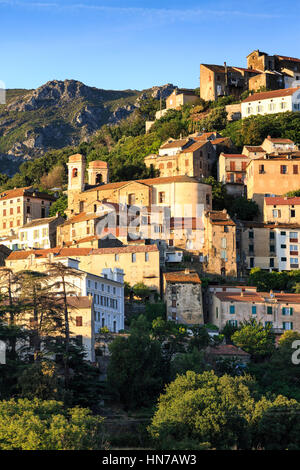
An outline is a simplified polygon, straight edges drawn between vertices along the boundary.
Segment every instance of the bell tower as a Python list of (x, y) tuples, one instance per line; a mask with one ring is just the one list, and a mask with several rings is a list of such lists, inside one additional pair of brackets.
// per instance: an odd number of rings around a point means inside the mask
[(80, 193), (84, 191), (85, 183), (84, 181), (85, 177), (85, 169), (86, 165), (84, 156), (80, 154), (74, 154), (69, 157), (68, 168), (68, 212), (78, 212), (77, 208), (78, 202), (78, 197)]
[(103, 161), (98, 160), (96, 161), (92, 161), (89, 163), (88, 174), (88, 181), (89, 185), (93, 185), (107, 184), (109, 181), (109, 167), (108, 163)]

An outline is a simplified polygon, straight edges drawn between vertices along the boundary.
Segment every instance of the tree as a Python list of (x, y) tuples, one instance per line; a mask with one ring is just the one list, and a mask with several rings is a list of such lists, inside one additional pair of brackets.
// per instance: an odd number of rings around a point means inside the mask
[(47, 274), (39, 272), (27, 270), (25, 270), (18, 273), (20, 286), (20, 300), (23, 306), (24, 312), (32, 316), (32, 321), (27, 322), (27, 327), (31, 332), (35, 360), (39, 360), (41, 355), (41, 346), (42, 338), (57, 331), (62, 326), (62, 311), (61, 306), (57, 300), (49, 291), (48, 278)]
[(240, 197), (236, 198), (233, 198), (233, 199), (228, 209), (229, 214), (241, 220), (251, 221), (252, 220), (257, 216), (259, 212), (259, 208), (255, 201), (250, 200), (244, 197)]
[(198, 374), (203, 372), (205, 369), (205, 364), (204, 355), (203, 351), (199, 351), (197, 348), (193, 348), (190, 352), (180, 353), (175, 354), (171, 361), (171, 365), (170, 376), (171, 380), (175, 379), (177, 375), (184, 375), (188, 371), (193, 371)]
[(76, 288), (74, 290), (74, 285), (69, 279), (69, 277), (79, 279), (82, 277), (82, 273), (76, 269), (65, 265), (59, 262), (57, 263), (46, 263), (47, 277), (50, 282), (48, 289), (53, 292), (54, 299), (61, 300), (64, 319), (62, 331), (64, 335), (65, 343), (64, 365), (65, 373), (65, 388), (68, 389), (69, 381), (69, 357), (70, 335), (70, 321), (68, 300), (68, 296), (77, 294)]
[(141, 300), (145, 302), (147, 299), (148, 301), (151, 294), (151, 291), (149, 287), (144, 284), (143, 282), (138, 282), (140, 283), (135, 284), (132, 289), (135, 296), (137, 297)]
[(185, 375), (179, 376), (166, 387), (165, 393), (160, 396), (156, 412), (149, 427), (149, 431), (157, 446), (164, 449), (166, 441), (173, 444), (172, 450), (183, 441), (198, 445), (209, 443), (210, 448), (222, 449), (241, 448), (248, 448), (250, 443), (249, 424), (254, 407), (254, 400), (251, 395), (249, 385), (253, 381), (248, 377), (231, 377), (227, 375), (218, 378), (213, 372), (205, 372), (198, 374), (189, 370)]
[(49, 212), (49, 216), (52, 217), (56, 216), (57, 212), (58, 213), (62, 216), (66, 215), (65, 214), (65, 210), (67, 209), (68, 205), (68, 198), (66, 194), (62, 194), (51, 206)]
[(299, 418), (300, 408), (300, 403), (292, 399), (290, 400), (280, 394), (274, 401), (268, 400), (264, 397), (256, 404), (254, 413), (252, 427), (253, 447), (266, 450), (300, 450), (300, 422)]
[(98, 416), (92, 416), (90, 410), (83, 408), (72, 408), (65, 410), (62, 403), (57, 401), (44, 401), (36, 399), (30, 400), (24, 399), (4, 401), (0, 402), (0, 450), (99, 450), (103, 448), (103, 418)]
[(265, 327), (254, 319), (249, 320), (251, 321), (244, 321), (242, 324), (240, 329), (233, 334), (231, 338), (234, 344), (247, 352), (251, 355), (253, 359), (257, 361), (270, 356), (275, 350), (275, 338), (274, 334), (270, 325)]
[(151, 405), (161, 391), (165, 382), (166, 373), (164, 360), (162, 355), (160, 343), (156, 340), (150, 338), (147, 322), (141, 317), (131, 328), (133, 332), (127, 337), (118, 337), (110, 344), (109, 349), (111, 355), (107, 373), (107, 388), (114, 398), (120, 401), (127, 409)]

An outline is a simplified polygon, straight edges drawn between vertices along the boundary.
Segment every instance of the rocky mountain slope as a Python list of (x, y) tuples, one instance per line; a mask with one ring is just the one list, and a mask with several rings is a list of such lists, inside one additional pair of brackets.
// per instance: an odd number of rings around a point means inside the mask
[(59, 81), (53, 80), (34, 90), (7, 90), (7, 104), (0, 106), (0, 170), (13, 175), (19, 163), (27, 159), (38, 158), (51, 149), (56, 149), (71, 145), (76, 145), (86, 140), (105, 124), (114, 124), (127, 117), (140, 106), (141, 101), (150, 97), (157, 99), (168, 97), (176, 87), (170, 84), (141, 91), (133, 90), (116, 91), (99, 89), (87, 86), (78, 81), (72, 80)]

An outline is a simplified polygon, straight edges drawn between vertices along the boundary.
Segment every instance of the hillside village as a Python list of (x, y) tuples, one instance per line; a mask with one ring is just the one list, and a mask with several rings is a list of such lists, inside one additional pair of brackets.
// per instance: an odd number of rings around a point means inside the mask
[[(218, 360), (231, 360), (241, 371), (254, 357), (240, 345), (233, 343), (226, 333), (229, 329), (232, 334), (248, 322), (258, 324), (273, 334), (276, 348), (287, 332), (300, 333), (300, 194), (300, 142), (286, 137), (265, 135), (257, 145), (247, 142), (240, 148), (220, 129), (200, 129), (193, 125), (186, 133), (166, 135), (153, 151), (143, 157), (141, 178), (114, 179), (114, 164), (98, 155), (88, 159), (83, 152), (64, 154), (68, 182), (60, 187), (44, 188), (39, 184), (3, 189), (0, 195), (0, 292), (5, 298), (8, 318), (12, 303), (22, 299), (19, 294), (22, 275), (27, 272), (48, 276), (47, 289), (54, 295), (61, 296), (63, 271), (66, 279), (64, 294), (65, 305), (70, 318), (70, 335), (85, 352), (85, 361), (96, 369), (105, 381), (112, 352), (110, 345), (118, 338), (122, 341), (129, 336), (135, 321), (149, 311), (160, 312), (153, 316), (177, 328), (183, 328), (191, 342), (201, 328), (208, 334), (205, 346), (205, 362), (214, 368)], [(248, 54), (246, 68), (223, 65), (200, 64), (200, 90), (169, 88), (164, 107), (158, 98), (152, 120), (144, 119), (144, 134), (147, 139), (160, 123), (174, 112), (200, 107), (201, 119), (207, 117), (214, 108), (201, 108), (204, 102), (217, 103), (219, 99), (231, 98), (225, 106), (228, 122), (235, 123), (260, 116), (300, 112), (300, 59), (269, 54), (256, 50)], [(275, 275), (296, 280), (292, 285), (286, 281), (284, 288), (268, 283)], [(23, 320), (34, 330), (37, 320), (33, 309), (28, 308)], [(230, 203), (216, 207), (217, 189), (225, 193)], [(32, 346), (32, 360), (48, 346), (41, 342)], [(60, 199), (67, 201), (64, 210), (53, 211)], [(243, 204), (240, 210), (234, 210), (235, 204)], [(61, 266), (61, 272), (55, 271), (55, 266)]]

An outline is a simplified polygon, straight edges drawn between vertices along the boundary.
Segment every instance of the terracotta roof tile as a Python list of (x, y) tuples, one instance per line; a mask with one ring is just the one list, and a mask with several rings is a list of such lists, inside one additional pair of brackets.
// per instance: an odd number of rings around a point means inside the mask
[(201, 281), (198, 274), (199, 273), (193, 272), (186, 273), (185, 271), (179, 271), (177, 272), (172, 272), (164, 273), (163, 275), (166, 281), (166, 282), (175, 283), (190, 283), (201, 284)]
[(264, 198), (266, 205), (300, 205), (300, 197), (266, 197)]
[(289, 96), (296, 92), (300, 87), (293, 87), (295, 88), (290, 88), (275, 90), (265, 92), (255, 93), (254, 94), (249, 96), (244, 100), (243, 99), (242, 103), (250, 102), (267, 99), (281, 97)]

